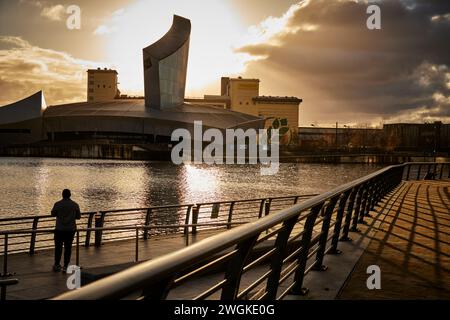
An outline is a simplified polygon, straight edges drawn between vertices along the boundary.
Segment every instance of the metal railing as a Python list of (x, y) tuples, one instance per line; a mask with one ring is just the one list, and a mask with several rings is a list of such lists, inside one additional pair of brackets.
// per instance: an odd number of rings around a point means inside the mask
[[(173, 225), (151, 226), (139, 225), (114, 227), (86, 228), (78, 228), (75, 232), (74, 238), (76, 251), (75, 252), (75, 265), (80, 266), (80, 258), (79, 249), (81, 245), (80, 240), (82, 233), (91, 232), (120, 231), (129, 231), (135, 234), (135, 249), (134, 262), (139, 262), (139, 241), (141, 238), (141, 234), (149, 231), (163, 228), (168, 229), (172, 228), (174, 229), (194, 227), (225, 227), (230, 228), (233, 226), (244, 224), (246, 222), (227, 222), (225, 223), (199, 223), (194, 225), (190, 224), (184, 225)], [(21, 235), (28, 235), (47, 234), (52, 235), (56, 231), (53, 229), (41, 229), (39, 230), (30, 230), (0, 231), (0, 236), (3, 236), (3, 245), (4, 249), (2, 255), (3, 260), (2, 269), (3, 271), (0, 275), (0, 277), (8, 277), (12, 275), (8, 267), (8, 258), (10, 253), (9, 246), (9, 240), (12, 236)], [(187, 241), (185, 245), (189, 245)]]
[[(316, 194), (223, 201), (209, 202), (194, 204), (187, 204), (106, 210), (95, 212), (84, 212), (77, 224), (81, 229), (86, 230), (80, 236), (80, 240), (86, 247), (92, 245), (99, 247), (105, 242), (135, 238), (135, 233), (126, 228), (111, 229), (107, 227), (125, 227), (131, 225), (141, 225), (149, 227), (158, 227), (142, 229), (142, 237), (146, 239), (153, 235), (184, 233), (185, 235), (194, 234), (201, 230), (213, 228), (231, 228), (232, 224), (220, 224), (227, 222), (248, 222), (292, 205), (316, 195)], [(53, 248), (53, 235), (47, 232), (25, 232), (21, 233), (10, 234), (8, 247), (9, 253), (26, 252), (33, 254), (39, 250)], [(13, 217), (0, 219), (0, 231), (43, 230), (53, 228), (55, 224), (55, 218), (49, 215), (37, 215), (35, 216)], [(4, 243), (0, 242), (0, 251), (5, 251)], [(179, 228), (163, 227), (167, 225), (179, 225)], [(217, 226), (203, 224), (213, 221)]]
[[(312, 270), (324, 270), (323, 261), (325, 254), (339, 254), (338, 241), (349, 241), (349, 231), (358, 232), (358, 227), (381, 200), (395, 190), (403, 180), (450, 178), (450, 163), (406, 163), (399, 165), (390, 166), (295, 205), (257, 220), (207, 238), (190, 246), (172, 253), (137, 265), (88, 285), (77, 290), (60, 295), (54, 299), (119, 299), (123, 298), (144, 299), (170, 299), (172, 292), (190, 287), (189, 293), (198, 290), (191, 299), (222, 299), (226, 300), (245, 299), (271, 300), (284, 298), (288, 294), (304, 294), (308, 291), (303, 285), (305, 275)], [(219, 273), (217, 277), (203, 278), (200, 283), (194, 281), (211, 269)], [(208, 288), (202, 287), (209, 278)]]

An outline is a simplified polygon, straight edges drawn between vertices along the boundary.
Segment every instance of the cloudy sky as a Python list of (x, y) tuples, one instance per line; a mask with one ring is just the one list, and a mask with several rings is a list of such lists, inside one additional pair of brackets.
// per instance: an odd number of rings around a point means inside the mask
[[(131, 94), (143, 94), (142, 48), (160, 38), (170, 27), (173, 13), (190, 19), (192, 23), (191, 47), (189, 60), (187, 96), (196, 97), (219, 92), (220, 76), (241, 76), (261, 79), (261, 95), (297, 96), (303, 99), (300, 110), (300, 124), (332, 125), (337, 121), (342, 125), (378, 125), (384, 122), (397, 122), (450, 121), (450, 0), (386, 0), (382, 1), (334, 0), (114, 0), (103, 1), (73, 0), (22, 0), (14, 1), (0, 0), (0, 106), (27, 96), (42, 89), (49, 105), (86, 100), (86, 68), (110, 67), (118, 69), (121, 92)], [(366, 26), (367, 6), (375, 2), (381, 9), (381, 30), (369, 30)], [(69, 15), (66, 11), (70, 5), (78, 5), (81, 10), (81, 29), (69, 30), (65, 23)]]

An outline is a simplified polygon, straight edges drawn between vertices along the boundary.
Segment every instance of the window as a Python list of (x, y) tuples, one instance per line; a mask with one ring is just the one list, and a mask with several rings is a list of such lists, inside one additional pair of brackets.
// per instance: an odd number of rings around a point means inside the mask
[(89, 88), (88, 92), (91, 93), (95, 92), (94, 91), (94, 89), (90, 88)]
[(89, 81), (89, 85), (94, 85), (94, 81)]
[(97, 85), (98, 88), (100, 88), (100, 85)]
[(89, 96), (88, 99), (90, 101), (94, 100), (93, 96)]
[(103, 84), (103, 88), (106, 88), (105, 84), (104, 86)]

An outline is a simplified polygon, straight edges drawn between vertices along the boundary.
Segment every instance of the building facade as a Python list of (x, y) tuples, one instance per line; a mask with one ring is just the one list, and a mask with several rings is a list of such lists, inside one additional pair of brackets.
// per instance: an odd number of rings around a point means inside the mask
[(264, 120), (260, 117), (238, 112), (213, 104), (198, 104), (184, 102), (184, 96), (190, 33), (190, 20), (174, 15), (173, 24), (168, 33), (155, 43), (143, 50), (145, 96), (141, 98), (127, 99), (120, 95), (117, 89), (117, 74), (116, 70), (100, 69), (92, 69), (88, 71), (88, 101), (47, 107), (42, 91), (20, 101), (0, 108), (0, 146), (47, 141), (71, 141), (91, 143), (102, 141), (106, 144), (113, 143), (135, 143), (139, 144), (154, 143), (172, 144), (171, 137), (174, 130), (182, 128), (188, 130), (194, 138), (195, 122), (201, 121), (204, 129), (214, 128), (225, 132), (227, 128), (258, 129), (263, 128)]
[(391, 149), (401, 151), (406, 151), (415, 150), (427, 152), (442, 151), (450, 151), (450, 124), (444, 124), (441, 122), (435, 122), (433, 123), (426, 123), (422, 124), (412, 123), (405, 123), (385, 124), (383, 128), (386, 139), (386, 145)]
[(299, 127), (298, 136), (299, 146), (304, 149), (311, 150), (341, 149), (344, 150), (375, 149), (380, 148), (384, 146), (384, 133), (382, 129), (368, 128), (354, 128), (346, 127), (342, 128), (320, 127)]
[(98, 68), (96, 69), (90, 69), (87, 71), (88, 75), (87, 80), (87, 101), (91, 102), (112, 100), (120, 96), (120, 92), (118, 89), (118, 75), (117, 71), (105, 68), (103, 69)]
[(45, 134), (43, 126), (43, 119), (42, 117), (47, 107), (42, 91), (41, 91), (21, 100), (5, 106), (0, 107), (0, 145), (15, 144), (23, 144), (36, 142), (45, 139)]
[(201, 104), (213, 104), (234, 111), (251, 115), (265, 119), (265, 128), (274, 128), (280, 130), (280, 143), (284, 145), (293, 143), (297, 143), (299, 119), (299, 106), (302, 100), (296, 97), (260, 96), (259, 85), (261, 80), (257, 79), (246, 79), (241, 77), (235, 78), (221, 77), (221, 95), (205, 95), (203, 99), (186, 99), (186, 101)]
[(183, 104), (184, 100), (186, 81), (191, 25), (190, 20), (175, 15), (173, 21), (172, 27), (161, 39), (149, 46), (143, 49), (144, 78), (145, 104), (147, 108), (162, 109), (174, 107)]

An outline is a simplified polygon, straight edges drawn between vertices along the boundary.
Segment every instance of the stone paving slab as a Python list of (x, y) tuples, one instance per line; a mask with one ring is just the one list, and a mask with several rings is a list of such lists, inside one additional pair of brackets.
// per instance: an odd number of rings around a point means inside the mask
[[(356, 265), (352, 274), (338, 296), (339, 299), (450, 299), (450, 180), (441, 181), (424, 181), (404, 182), (405, 187), (390, 204), (390, 207), (364, 253)], [(366, 281), (369, 276), (366, 272), (369, 265), (378, 265), (381, 270), (381, 290), (368, 290)]]

